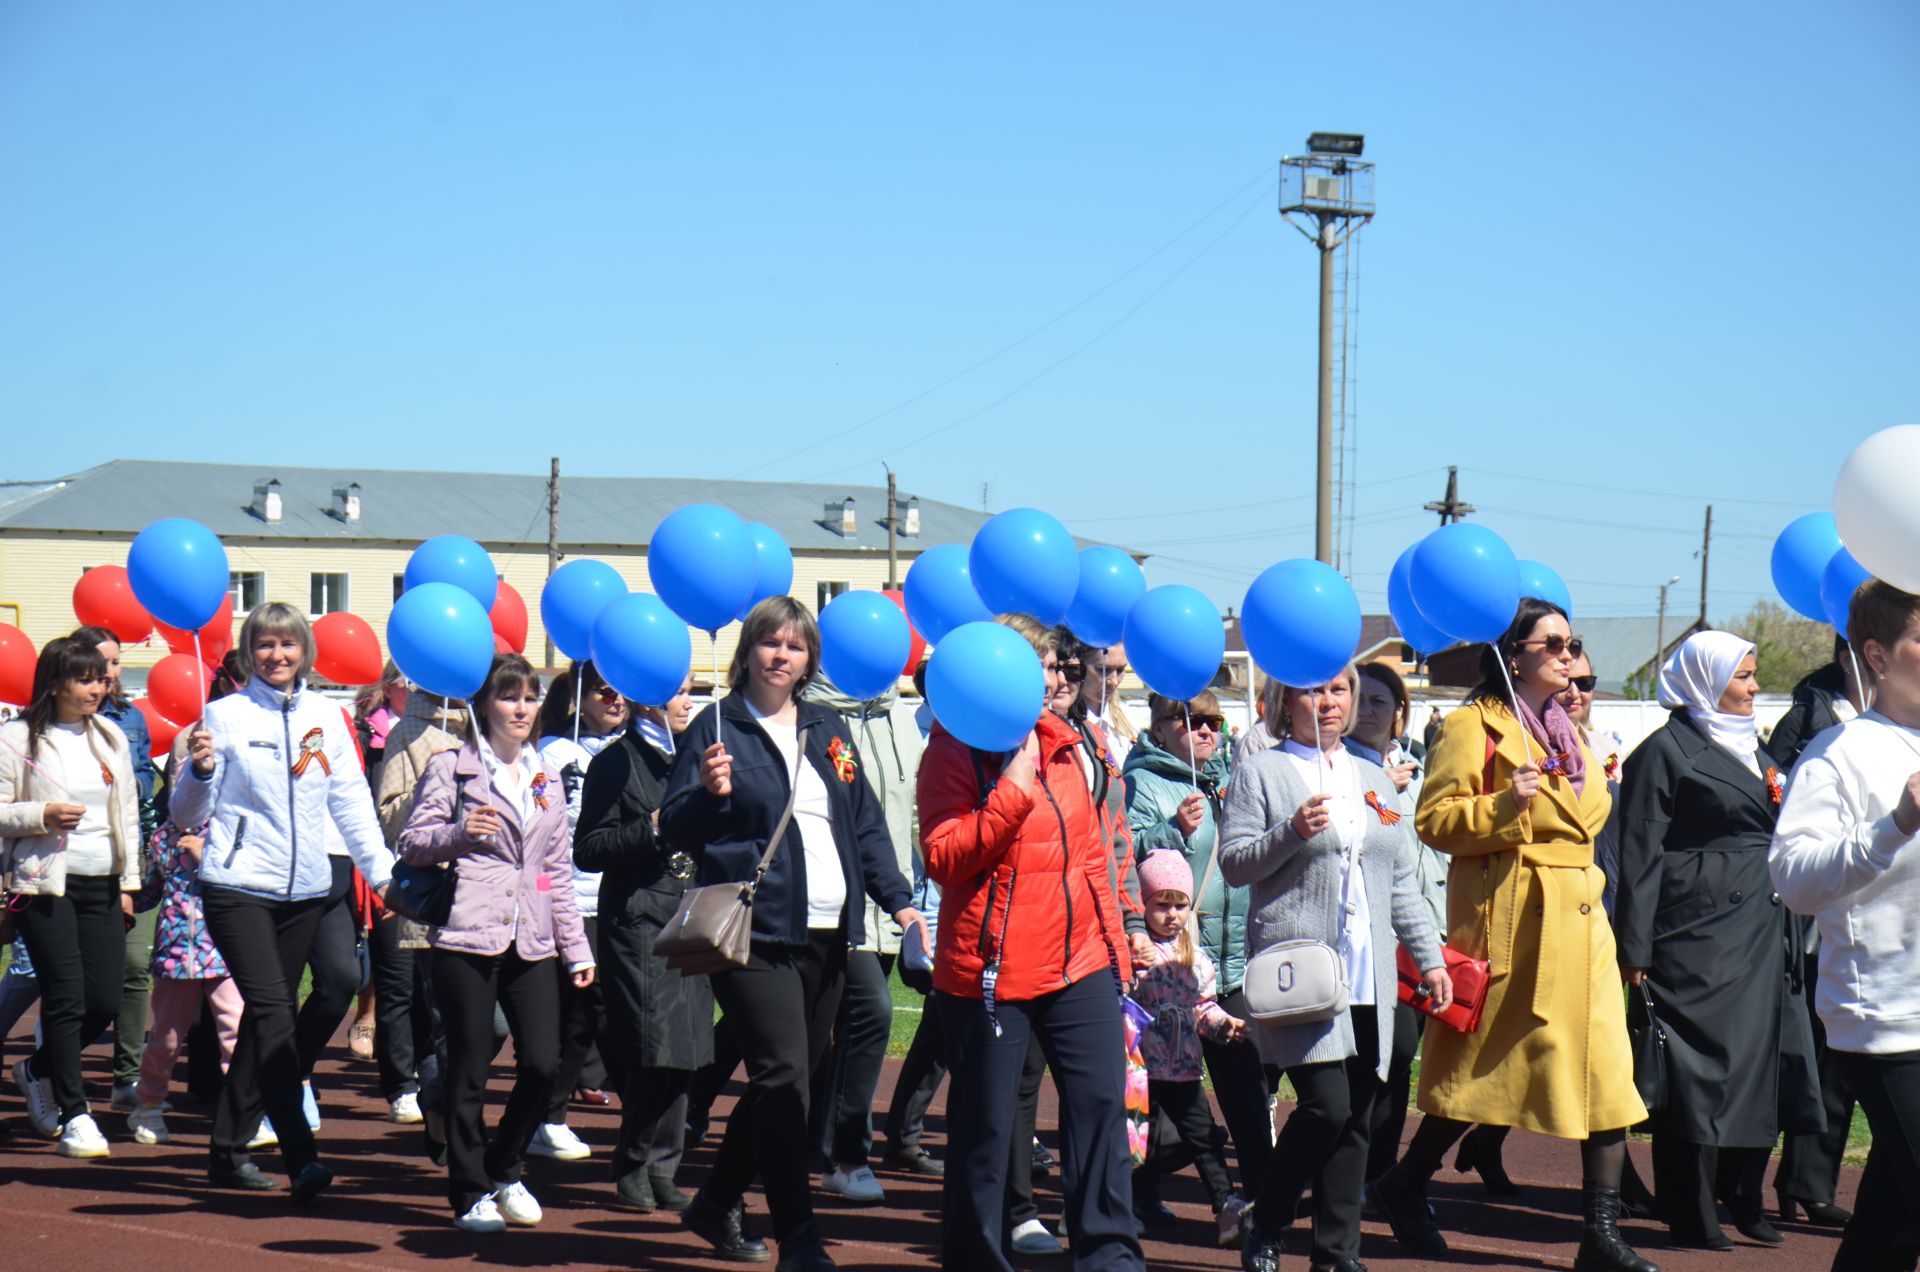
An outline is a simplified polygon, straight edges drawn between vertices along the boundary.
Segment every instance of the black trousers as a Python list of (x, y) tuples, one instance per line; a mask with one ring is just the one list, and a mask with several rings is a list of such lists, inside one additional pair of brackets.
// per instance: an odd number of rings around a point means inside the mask
[(1827, 1131), (1786, 1134), (1774, 1185), (1776, 1192), (1805, 1201), (1829, 1203), (1833, 1202), (1856, 1102), (1847, 1084), (1842, 1065), (1828, 1048), (1825, 1028), (1813, 1006), (1818, 973), (1818, 954), (1805, 955), (1803, 967), (1807, 990), (1803, 997), (1810, 1014)]
[(896, 956), (855, 949), (848, 954), (846, 981), (829, 1053), (813, 1077), (810, 1129), (821, 1153), (838, 1166), (851, 1167), (867, 1163), (873, 1143), (871, 1111), (891, 1031), (893, 1006), (888, 982)]
[(88, 1112), (82, 1081), (81, 1053), (114, 1022), (120, 1004), (124, 974), (126, 932), (117, 877), (67, 875), (64, 896), (32, 895), (15, 918), (32, 960), (40, 991), (42, 1042), (31, 1062), (35, 1076), (50, 1081), (62, 1123)]
[(1365, 1174), (1367, 1181), (1377, 1179), (1394, 1165), (1399, 1154), (1412, 1087), (1412, 1068), (1424, 1030), (1425, 1016), (1404, 1003), (1398, 1003), (1394, 1013), (1394, 1032), (1385, 1085), (1374, 1105), (1369, 1132), (1369, 1151)]
[[(601, 1060), (598, 1044), (606, 1024), (606, 1014), (599, 979), (584, 989), (575, 986), (563, 966), (560, 970), (560, 1043), (559, 1062), (545, 1118), (548, 1123), (563, 1123), (573, 1091), (578, 1087), (602, 1088), (609, 1083), (609, 1066)], [(596, 918), (583, 918), (588, 948), (598, 950), (598, 922)]]
[[(1263, 1188), (1264, 1173), (1272, 1152), (1273, 1136), (1268, 1099), (1277, 1087), (1279, 1073), (1261, 1064), (1256, 1047), (1248, 1044), (1220, 1043), (1202, 1039), (1203, 1056), (1226, 1127), (1233, 1142), (1244, 1196), (1255, 1199)], [(1223, 1009), (1238, 1019), (1247, 1019), (1243, 991), (1237, 990), (1219, 1000)]]
[(1656, 1113), (1651, 1119), (1654, 1190), (1663, 1219), (1674, 1233), (1694, 1237), (1719, 1228), (1716, 1200), (1723, 1200), (1736, 1220), (1757, 1216), (1762, 1208), (1761, 1188), (1770, 1151), (1766, 1148), (1737, 1148), (1698, 1144), (1681, 1137), (1663, 1114)]
[(1199, 1081), (1149, 1081), (1149, 1101), (1156, 1123), (1163, 1117), (1177, 1135), (1177, 1149), (1164, 1145), (1156, 1132), (1149, 1145), (1146, 1161), (1135, 1170), (1134, 1185), (1137, 1203), (1160, 1197), (1160, 1185), (1164, 1175), (1174, 1172), (1182, 1161), (1192, 1161), (1199, 1174), (1213, 1210), (1218, 1214), (1231, 1193), (1231, 1182), (1214, 1141), (1215, 1125), (1205, 1091)]
[(748, 966), (711, 977), (715, 997), (725, 1014), (747, 1069), (749, 1089), (734, 1109), (702, 1194), (725, 1210), (740, 1200), (757, 1174), (762, 1183), (777, 1240), (812, 1220), (808, 1115), (811, 1073), (825, 1053), (844, 985), (847, 949), (844, 929), (811, 932), (808, 944), (791, 946), (754, 942)]
[(361, 985), (362, 971), (359, 959), (357, 931), (351, 897), (354, 866), (348, 857), (331, 855), (332, 880), (325, 907), (316, 930), (308, 960), (312, 974), (309, 995), (299, 1009), (296, 1025), (296, 1038), (303, 1079), (310, 1076), (319, 1057), (346, 1016)]
[(1010, 1227), (1005, 1218), (1006, 1174), (1015, 1135), (1012, 1111), (1031, 1036), (1037, 1035), (1060, 1092), (1066, 1220), (1075, 1269), (1141, 1269), (1145, 1267), (1131, 1212), (1131, 1165), (1124, 1106), (1125, 1071), (1118, 985), (1104, 970), (1038, 999), (997, 1004), (1001, 1033), (996, 1037), (982, 1000), (943, 995), (937, 997), (950, 1047), (949, 1148), (943, 1187), (942, 1267), (1010, 1272)]
[(1372, 1107), (1382, 1088), (1376, 1072), (1379, 1055), (1375, 1007), (1360, 1004), (1349, 1011), (1357, 1054), (1343, 1061), (1292, 1066), (1285, 1071), (1299, 1098), (1295, 1109), (1279, 1131), (1257, 1205), (1256, 1218), (1262, 1229), (1277, 1233), (1290, 1227), (1300, 1197), (1310, 1185), (1314, 1194), (1312, 1261), (1317, 1266), (1358, 1258), (1362, 1202)]
[(314, 1140), (301, 1109), (302, 1068), (296, 1037), (297, 992), (327, 901), (323, 898), (289, 902), (211, 885), (202, 891), (202, 907), (209, 932), (245, 1002), (239, 1034), (215, 1113), (210, 1143), (210, 1168), (217, 1173), (228, 1173), (249, 1160), (246, 1145), (256, 1131), (263, 1109), (273, 1122), (285, 1166), (293, 1174), (317, 1157)]
[(689, 1088), (687, 1123), (699, 1136), (704, 1136), (710, 1122), (712, 1104), (731, 1079), (740, 1065), (742, 1057), (741, 1049), (723, 1010), (720, 1019), (715, 1022), (713, 1033), (713, 1058), (696, 1071)]
[[(512, 951), (490, 957), (436, 949), (431, 956), (435, 993), (446, 1034), (447, 1052), (443, 1100), (449, 1174), (449, 1197), (458, 1216), (497, 1184), (518, 1180), (527, 1145), (543, 1118), (558, 1063), (560, 1010), (554, 980), (557, 957), (527, 962)], [(498, 1044), (494, 1028), (495, 1005), (504, 1011), (514, 1044), (515, 1081), (491, 1140), (483, 1127), (486, 1085)]]
[(612, 1161), (612, 1177), (617, 1181), (637, 1170), (645, 1170), (649, 1177), (673, 1180), (684, 1152), (688, 1088), (694, 1075), (694, 1070), (629, 1066), (621, 1092), (621, 1119)]
[(1908, 1272), (1920, 1258), (1920, 1153), (1920, 1051), (1885, 1054), (1834, 1052), (1844, 1078), (1867, 1117), (1873, 1138), (1853, 1214), (1833, 1261), (1834, 1272)]
[(1032, 1031), (1015, 1093), (1014, 1113), (1007, 1166), (1007, 1222), (1010, 1230), (1039, 1217), (1033, 1191), (1033, 1144), (1036, 1135), (1039, 1094), (1046, 1074), (1046, 1057), (1038, 1031)]
[(916, 1148), (924, 1131), (926, 1113), (946, 1075), (946, 1044), (936, 994), (923, 999), (923, 1013), (896, 1080), (885, 1121), (885, 1134), (892, 1149)]
[(427, 975), (428, 960), (418, 950), (399, 946), (401, 927), (396, 917), (377, 917), (368, 935), (375, 999), (375, 1028), (374, 1048), (382, 1097), (390, 1101), (405, 1093), (418, 1093), (420, 1086), (418, 1067), (423, 1046), (428, 1047), (434, 1030), (428, 995), (422, 983)]

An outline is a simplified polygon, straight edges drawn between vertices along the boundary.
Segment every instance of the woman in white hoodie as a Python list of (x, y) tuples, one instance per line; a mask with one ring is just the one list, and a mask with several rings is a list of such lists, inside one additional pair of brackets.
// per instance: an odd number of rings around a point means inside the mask
[(246, 1003), (237, 1043), (214, 1119), (209, 1176), (215, 1186), (267, 1192), (282, 1186), (253, 1165), (246, 1149), (264, 1109), (277, 1131), (295, 1202), (307, 1201), (332, 1182), (332, 1172), (317, 1160), (314, 1139), (302, 1110), (302, 1068), (295, 1031), (298, 989), (334, 880), (327, 839), (329, 818), (370, 887), (382, 897), (394, 863), (381, 834), (346, 717), (338, 706), (306, 688), (315, 648), (311, 628), (296, 607), (275, 601), (253, 610), (242, 628), (239, 647), (253, 671), (244, 688), (211, 704), (191, 736), (188, 766), (171, 795), (171, 817), (176, 825), (208, 824), (200, 874), (206, 924)]
[(1769, 858), (1773, 884), (1791, 910), (1816, 917), (1822, 942), (1816, 1005), (1831, 1051), (1872, 1128), (1873, 1142), (1851, 1222), (1846, 1228), (1834, 1268), (1912, 1268), (1920, 1254), (1920, 1227), (1913, 1222), (1913, 1201), (1920, 1193), (1920, 987), (1920, 598), (1873, 579), (1857, 590), (1850, 608), (1849, 633), (1867, 672), (1871, 708), (1858, 718), (1823, 733), (1806, 749), (1792, 774)]

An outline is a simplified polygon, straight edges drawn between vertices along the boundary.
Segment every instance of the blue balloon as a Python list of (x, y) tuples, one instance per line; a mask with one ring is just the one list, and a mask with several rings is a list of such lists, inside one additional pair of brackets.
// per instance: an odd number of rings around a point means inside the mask
[(968, 622), (946, 634), (932, 653), (925, 678), (927, 698), (936, 719), (946, 731), (970, 747), (989, 752), (1009, 751), (1021, 746), (1035, 727), (1045, 704), (1045, 677), (1038, 657), (1026, 639), (1011, 629), (991, 621)]
[(756, 558), (755, 583), (749, 600), (736, 617), (741, 618), (762, 600), (791, 593), (794, 565), (791, 549), (777, 531), (761, 523), (747, 523), (747, 529), (754, 543)]
[(877, 698), (896, 685), (911, 648), (912, 636), (906, 616), (890, 599), (876, 591), (849, 591), (831, 600), (819, 616), (822, 668), (842, 692), (861, 701)]
[(1821, 591), (1822, 605), (1826, 620), (1844, 639), (1848, 639), (1848, 622), (1852, 598), (1860, 586), (1873, 577), (1843, 546), (1833, 556), (1824, 570)]
[(594, 559), (576, 558), (561, 565), (547, 579), (542, 590), (539, 607), (543, 626), (555, 645), (569, 658), (577, 661), (591, 658), (594, 625), (606, 606), (628, 594), (627, 583), (612, 566)]
[(1080, 569), (1074, 539), (1061, 523), (1042, 511), (1018, 507), (993, 516), (976, 532), (969, 551), (969, 572), (978, 595), (992, 613), (1027, 613), (1048, 626), (1063, 622), (1080, 583)]
[(1462, 642), (1496, 641), (1513, 622), (1521, 596), (1519, 569), (1514, 553), (1497, 533), (1476, 524), (1455, 522), (1432, 532), (1416, 546), (1410, 574), (1412, 597), (1423, 618), (1435, 628)]
[(498, 575), (489, 554), (475, 541), (460, 535), (440, 535), (426, 540), (415, 549), (406, 566), (403, 579), (406, 590), (431, 582), (441, 582), (460, 587), (478, 600), (483, 610), (490, 611), (497, 595)]
[(1145, 575), (1132, 557), (1118, 548), (1098, 544), (1081, 550), (1078, 557), (1078, 585), (1067, 614), (1067, 624), (1080, 639), (1095, 647), (1106, 648), (1120, 641), (1128, 611), (1146, 591)]
[(494, 634), (487, 611), (472, 594), (455, 584), (434, 581), (408, 587), (392, 609), (387, 622), (387, 644), (394, 662), (408, 678), (428, 692), (450, 698), (468, 698), (483, 686), (495, 653)]
[(760, 561), (748, 525), (732, 511), (711, 504), (692, 504), (673, 511), (660, 523), (648, 545), (648, 567), (653, 589), (685, 622), (705, 632), (717, 632), (747, 608), (756, 586)]
[(982, 601), (971, 580), (968, 549), (959, 545), (947, 544), (934, 547), (921, 554), (910, 567), (904, 583), (903, 593), (911, 623), (930, 644), (937, 646), (950, 632), (967, 623), (989, 621), (995, 616)]
[(1419, 544), (1409, 545), (1396, 561), (1389, 578), (1388, 593), (1389, 610), (1403, 640), (1421, 655), (1430, 655), (1455, 643), (1453, 639), (1429, 623), (1420, 613), (1412, 598), (1410, 579), (1413, 556)]
[[(1338, 677), (1353, 659), (1361, 634), (1362, 616), (1359, 602), (1349, 582), (1329, 565), (1313, 560), (1298, 559), (1281, 562), (1265, 570), (1247, 590), (1242, 613), (1242, 629), (1248, 651), (1267, 674), (1285, 685), (1314, 688)], [(1138, 659), (1130, 644), (1128, 656)]]
[(677, 694), (690, 669), (692, 650), (689, 627), (656, 596), (645, 593), (627, 593), (605, 604), (593, 623), (590, 642), (592, 662), (605, 680), (629, 700), (648, 706), (661, 706)]
[(1185, 585), (1164, 585), (1145, 592), (1128, 613), (1122, 634), (1132, 670), (1150, 689), (1164, 697), (1183, 701), (1193, 698), (1208, 687), (1220, 669), (1225, 650), (1225, 631), (1218, 611), (1202, 593)]
[(1793, 610), (1816, 621), (1829, 621), (1821, 598), (1826, 568), (1842, 545), (1835, 518), (1831, 511), (1803, 515), (1787, 525), (1776, 539), (1770, 558), (1771, 576), (1777, 591)]
[(1520, 575), (1520, 595), (1547, 601), (1557, 606), (1570, 617), (1572, 610), (1570, 592), (1561, 576), (1550, 567), (1541, 562), (1523, 559), (1517, 562)]
[(221, 541), (202, 524), (186, 518), (165, 518), (149, 524), (134, 540), (128, 553), (127, 570), (136, 599), (157, 619), (171, 626), (193, 632), (214, 618), (228, 594), (230, 583), (228, 559)]

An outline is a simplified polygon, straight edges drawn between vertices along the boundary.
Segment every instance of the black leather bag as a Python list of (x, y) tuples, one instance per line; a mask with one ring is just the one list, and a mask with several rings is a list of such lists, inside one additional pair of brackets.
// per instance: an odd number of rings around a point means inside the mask
[(1669, 1095), (1668, 1070), (1668, 1040), (1666, 1030), (1656, 1014), (1649, 986), (1644, 982), (1630, 989), (1628, 1008), (1628, 1028), (1633, 1057), (1635, 1087), (1650, 1114), (1667, 1108)]
[(384, 901), (385, 907), (406, 918), (433, 927), (444, 926), (450, 916), (458, 880), (456, 864), (420, 866), (396, 860)]

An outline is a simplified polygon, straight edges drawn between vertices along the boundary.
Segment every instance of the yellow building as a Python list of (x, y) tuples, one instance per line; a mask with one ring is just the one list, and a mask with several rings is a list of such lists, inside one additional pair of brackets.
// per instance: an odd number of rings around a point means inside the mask
[[(382, 637), (409, 555), (423, 539), (447, 533), (466, 535), (489, 550), (499, 575), (526, 599), (530, 620), (527, 654), (540, 663), (546, 645), (538, 601), (547, 572), (548, 482), (539, 476), (258, 467), (226, 464), (116, 460), (0, 503), (0, 621), (15, 623), (39, 646), (75, 627), (72, 590), (87, 568), (126, 562), (130, 542), (143, 527), (162, 517), (187, 515), (219, 535), (228, 552), (236, 616), (268, 600), (294, 603), (312, 618), (343, 609), (367, 621)], [(885, 490), (876, 488), (660, 478), (564, 477), (559, 481), (558, 536), (562, 558), (592, 557), (614, 566), (633, 590), (648, 590), (646, 540), (669, 511), (688, 503), (713, 502), (778, 531), (794, 551), (793, 595), (814, 610), (843, 590), (886, 588), (889, 569)], [(970, 540), (988, 513), (901, 496), (894, 525), (899, 579), (924, 547)], [(720, 633), (716, 651), (701, 633), (694, 634), (695, 675), (730, 658), (737, 625)], [(157, 635), (125, 652), (133, 678), (169, 651)]]

